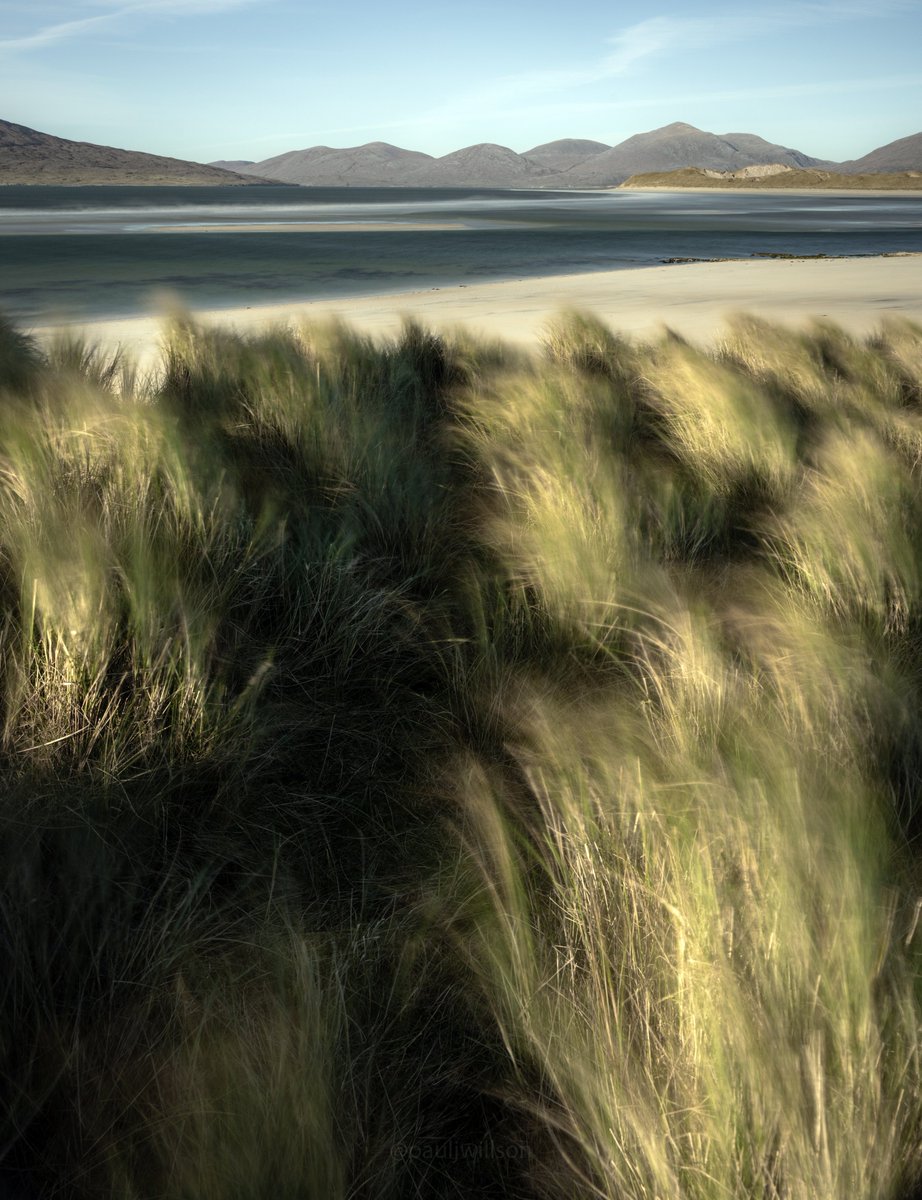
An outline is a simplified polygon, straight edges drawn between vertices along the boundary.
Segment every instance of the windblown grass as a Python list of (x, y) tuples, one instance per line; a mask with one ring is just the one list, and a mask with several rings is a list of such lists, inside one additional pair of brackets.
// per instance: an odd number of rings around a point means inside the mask
[(246, 338), (177, 320), (151, 377), (70, 337), (41, 352), (9, 326), (0, 326), (0, 758), (4, 774), (0, 976), (0, 1189), (10, 1196), (198, 1200), (500, 1196), (645, 1200), (909, 1200), (922, 1178), (922, 991), (919, 974), (922, 806), (922, 328), (894, 321), (863, 343), (822, 322), (799, 334), (740, 317), (709, 353), (669, 335), (650, 345), (627, 344), (587, 315), (566, 315), (549, 331), (543, 357), (411, 326), (384, 346), (337, 325)]

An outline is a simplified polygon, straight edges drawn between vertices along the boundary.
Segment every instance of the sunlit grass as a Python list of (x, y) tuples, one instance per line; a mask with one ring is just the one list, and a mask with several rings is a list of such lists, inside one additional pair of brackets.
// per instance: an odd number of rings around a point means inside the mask
[(0, 753), (4, 774), (0, 906), (0, 1193), (96, 1200), (498, 1196), (654, 1200), (910, 1200), (922, 1176), (922, 997), (919, 973), (922, 804), (922, 329), (897, 321), (862, 341), (819, 321), (801, 333), (738, 317), (710, 352), (668, 335), (651, 345), (628, 343), (587, 315), (566, 314), (549, 329), (542, 355), (408, 326), (395, 342), (376, 344), (339, 323), (246, 337), (176, 318), (152, 373), (67, 336), (41, 351), (7, 325), (0, 326)]

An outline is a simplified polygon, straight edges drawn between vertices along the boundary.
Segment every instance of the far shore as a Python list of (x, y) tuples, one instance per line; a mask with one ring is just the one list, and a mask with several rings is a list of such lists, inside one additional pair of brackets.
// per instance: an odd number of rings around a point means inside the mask
[(674, 183), (650, 185), (622, 184), (606, 190), (624, 192), (671, 192), (746, 195), (796, 195), (834, 197), (840, 196), (847, 197), (892, 198), (896, 196), (908, 198), (922, 198), (922, 188), (827, 188), (820, 186), (809, 187), (723, 186), (712, 186), (705, 184), (683, 184)]
[[(903, 317), (922, 323), (922, 254), (900, 256), (814, 259), (759, 259), (667, 265), (595, 273), (527, 278), (485, 284), (444, 286), (402, 293), (195, 311), (193, 315), (203, 326), (222, 326), (249, 333), (341, 318), (361, 332), (374, 337), (394, 336), (408, 316), (439, 332), (462, 326), (477, 334), (528, 346), (538, 345), (549, 322), (563, 310), (589, 311), (618, 332), (640, 339), (656, 335), (666, 327), (692, 340), (709, 343), (718, 338), (729, 314), (745, 312), (788, 325), (801, 326), (813, 318), (829, 319), (854, 334), (868, 334), (889, 317)], [(110, 350), (118, 347), (145, 367), (155, 362), (166, 319), (164, 314), (73, 324), (90, 341)], [(30, 330), (43, 342), (60, 332), (61, 326), (43, 325)]]

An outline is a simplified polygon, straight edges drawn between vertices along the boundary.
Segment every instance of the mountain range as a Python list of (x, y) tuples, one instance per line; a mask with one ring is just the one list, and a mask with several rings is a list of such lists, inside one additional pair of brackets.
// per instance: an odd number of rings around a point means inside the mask
[(799, 150), (779, 145), (750, 133), (714, 134), (680, 122), (635, 135), (614, 146), (582, 139), (563, 139), (541, 144), (521, 153), (491, 142), (469, 146), (438, 157), (377, 141), (351, 148), (315, 146), (274, 156), (262, 161), (222, 160), (206, 165), (63, 139), (0, 120), (0, 184), (238, 184), (281, 183), (310, 186), (497, 187), (556, 189), (617, 187), (633, 175), (670, 172), (687, 167), (729, 173), (767, 164), (799, 170), (835, 171), (851, 175), (922, 170), (922, 132), (884, 145), (859, 158), (841, 164), (812, 157)]
[(635, 174), (671, 171), (688, 167), (719, 171), (738, 171), (751, 166), (771, 164), (798, 170), (815, 169), (854, 174), (922, 169), (922, 133), (893, 142), (851, 162), (838, 163), (813, 157), (799, 150), (775, 144), (749, 132), (714, 134), (680, 121), (658, 129), (638, 134), (612, 147), (596, 141), (565, 139), (536, 146), (521, 153), (490, 143), (473, 145), (437, 158), (378, 142), (351, 148), (312, 147), (261, 161), (213, 164), (307, 186), (383, 186), (430, 187), (475, 186), (565, 189), (616, 187)]

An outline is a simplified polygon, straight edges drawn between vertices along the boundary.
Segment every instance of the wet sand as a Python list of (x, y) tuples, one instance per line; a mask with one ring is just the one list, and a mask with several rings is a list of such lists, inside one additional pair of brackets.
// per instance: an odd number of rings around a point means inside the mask
[(329, 221), (325, 222), (250, 223), (246, 222), (197, 224), (171, 224), (145, 227), (147, 233), (275, 233), (306, 232), (329, 233), (444, 231), (463, 230), (469, 227), (460, 222), (442, 223), (361, 222), (341, 223)]

